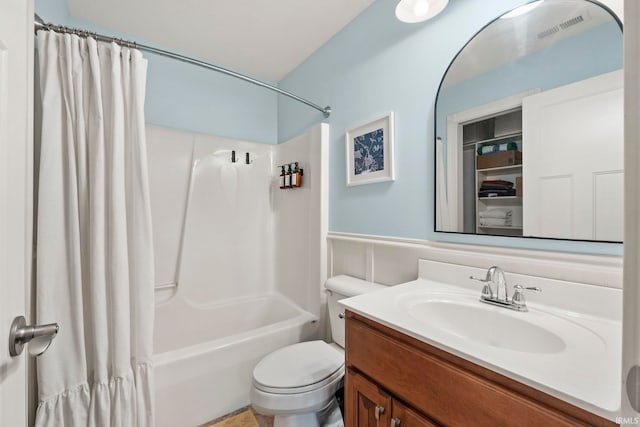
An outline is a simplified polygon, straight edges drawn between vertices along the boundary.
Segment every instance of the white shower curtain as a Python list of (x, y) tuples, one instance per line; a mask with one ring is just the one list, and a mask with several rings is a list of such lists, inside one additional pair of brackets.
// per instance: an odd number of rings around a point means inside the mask
[(436, 138), (436, 178), (437, 182), (436, 191), (436, 230), (441, 231), (453, 231), (450, 215), (451, 215), (448, 194), (446, 184), (445, 163), (443, 142), (441, 138)]
[(154, 302), (153, 287), (153, 253), (143, 105), (147, 64), (139, 51), (66, 34), (40, 31), (37, 37), (42, 112), (37, 225), (37, 319), (39, 323), (58, 322), (61, 329), (49, 350), (37, 360), (39, 402), (35, 426), (97, 426), (153, 426), (153, 402), (152, 347)]

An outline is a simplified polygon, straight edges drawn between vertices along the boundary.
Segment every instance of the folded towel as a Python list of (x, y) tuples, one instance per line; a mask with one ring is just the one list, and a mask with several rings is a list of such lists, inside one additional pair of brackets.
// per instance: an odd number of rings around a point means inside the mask
[(510, 142), (494, 144), (490, 143), (486, 143), (481, 145), (477, 148), (477, 154), (480, 155), (490, 154), (500, 152), (508, 151), (517, 150), (517, 143), (512, 141)]
[(507, 190), (513, 188), (513, 186), (511, 185), (507, 186), (503, 185), (482, 185), (480, 188), (481, 191), (488, 190)]
[(479, 211), (479, 218), (483, 218), (504, 219), (512, 217), (512, 210), (508, 208), (495, 208)]
[(481, 189), (478, 193), (478, 197), (496, 197), (515, 196), (517, 190), (513, 189), (503, 189), (501, 190), (497, 189), (487, 190), (483, 190)]
[(485, 180), (480, 184), (483, 186), (502, 186), (511, 187), (513, 186), (513, 182), (504, 180)]
[(508, 218), (481, 218), (480, 217), (479, 222), (481, 226), (510, 226), (512, 225), (512, 221), (511, 217), (506, 217)]

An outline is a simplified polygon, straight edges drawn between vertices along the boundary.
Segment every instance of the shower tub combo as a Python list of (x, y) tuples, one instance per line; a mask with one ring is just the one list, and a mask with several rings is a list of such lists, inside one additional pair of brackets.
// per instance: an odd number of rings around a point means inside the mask
[[(309, 159), (309, 147), (320, 147), (302, 139), (294, 145), (282, 144), (277, 147), (205, 135), (199, 135), (149, 126), (147, 132), (149, 145), (149, 164), (156, 261), (156, 283), (177, 281), (176, 285), (156, 289), (154, 352), (156, 407), (156, 426), (161, 427), (198, 426), (249, 404), (253, 368), (265, 355), (281, 347), (318, 338), (321, 276), (312, 272), (327, 270), (318, 266), (312, 271), (310, 261), (322, 258), (308, 249), (307, 226), (310, 196), (320, 190), (314, 186), (313, 173), (308, 174), (305, 187), (293, 193), (284, 193), (278, 189), (273, 164), (286, 154), (297, 160)], [(282, 255), (275, 249), (284, 246), (291, 252)], [(310, 230), (318, 241), (323, 240), (319, 231)], [(251, 160), (232, 162), (233, 157)], [(319, 126), (313, 135), (319, 135)]]
[(169, 302), (159, 305), (156, 310), (155, 343), (156, 427), (197, 426), (249, 404), (249, 392), (251, 385), (253, 367), (268, 353), (287, 345), (312, 339), (317, 332), (317, 318), (277, 294), (231, 300), (219, 305), (197, 307), (182, 299), (179, 292)]

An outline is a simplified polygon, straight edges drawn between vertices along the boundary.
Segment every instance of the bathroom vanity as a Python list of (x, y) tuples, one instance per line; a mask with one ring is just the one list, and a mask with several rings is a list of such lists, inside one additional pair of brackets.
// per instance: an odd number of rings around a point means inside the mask
[[(441, 425), (464, 426), (614, 426), (620, 406), (620, 322), (615, 316), (620, 297), (619, 290), (585, 286), (582, 299), (575, 301), (565, 297), (576, 292), (576, 283), (511, 274), (506, 274), (510, 292), (517, 283), (537, 286), (543, 289), (543, 293), (527, 294), (527, 309), (518, 312), (480, 302), (481, 288), (468, 277), (482, 273), (480, 269), (445, 263), (420, 260), (420, 276), (417, 280), (340, 302), (345, 306), (346, 331), (345, 425), (349, 427), (364, 426), (426, 426)], [(565, 302), (565, 306), (554, 306), (554, 302)]]
[(347, 310), (347, 341), (346, 358), (347, 370), (345, 384), (346, 411), (345, 420), (346, 426), (369, 426), (414, 427), (443, 425), (492, 426), (500, 425), (517, 426), (521, 425), (540, 426), (615, 426), (612, 422), (499, 374), (432, 346)]

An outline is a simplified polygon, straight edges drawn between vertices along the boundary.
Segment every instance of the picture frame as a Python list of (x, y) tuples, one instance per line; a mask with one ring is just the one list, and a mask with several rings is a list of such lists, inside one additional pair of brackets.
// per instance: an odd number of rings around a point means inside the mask
[(351, 186), (389, 181), (393, 181), (395, 177), (394, 158), (394, 115), (392, 111), (383, 116), (375, 119), (346, 131), (346, 148), (347, 186)]

